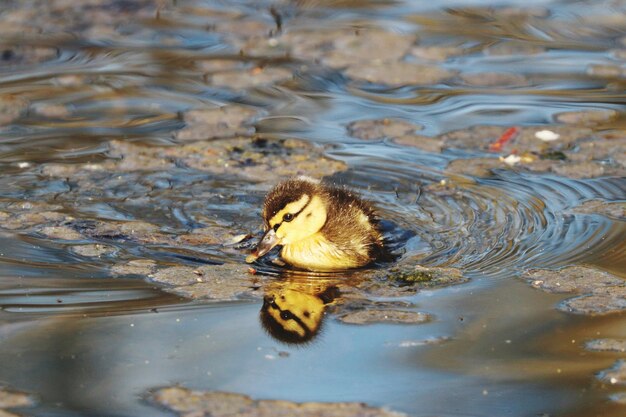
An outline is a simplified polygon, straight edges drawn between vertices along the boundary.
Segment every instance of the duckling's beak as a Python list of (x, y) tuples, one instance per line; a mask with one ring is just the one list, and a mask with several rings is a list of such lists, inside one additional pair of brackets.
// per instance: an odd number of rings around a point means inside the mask
[(252, 253), (252, 255), (255, 259), (261, 257), (267, 253), (273, 248), (280, 243), (280, 238), (276, 234), (275, 229), (271, 229), (267, 231)]

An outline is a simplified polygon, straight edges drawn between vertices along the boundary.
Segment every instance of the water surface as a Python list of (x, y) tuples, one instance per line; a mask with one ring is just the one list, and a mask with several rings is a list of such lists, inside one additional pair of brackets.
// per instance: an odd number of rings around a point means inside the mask
[[(34, 394), (39, 404), (24, 414), (39, 416), (128, 416), (169, 414), (145, 400), (149, 390), (178, 383), (195, 389), (240, 392), (254, 397), (302, 401), (358, 401), (420, 416), (624, 415), (625, 409), (608, 397), (625, 389), (600, 383), (595, 376), (625, 355), (584, 351), (584, 341), (599, 337), (626, 338), (624, 314), (591, 317), (567, 314), (554, 308), (565, 297), (535, 290), (517, 278), (528, 269), (589, 265), (626, 278), (626, 226), (623, 217), (577, 211), (584, 202), (626, 203), (626, 180), (620, 174), (581, 179), (502, 166), (487, 177), (454, 174), (446, 169), (453, 160), (493, 156), (479, 147), (469, 146), (433, 152), (384, 140), (363, 141), (347, 134), (346, 125), (360, 119), (398, 118), (423, 126), (419, 134), (433, 137), (479, 125), (553, 128), (557, 115), (565, 111), (615, 110), (614, 118), (573, 127), (622, 138), (626, 135), (623, 112), (626, 9), (621, 1), (547, 1), (337, 2), (99, 1), (71, 6), (66, 2), (10, 1), (0, 14), (3, 52), (0, 66), (0, 195), (0, 218), (0, 382)], [(305, 347), (286, 346), (266, 335), (258, 320), (261, 299), (227, 302), (193, 301), (167, 293), (141, 275), (115, 276), (110, 267), (132, 260), (154, 260), (158, 266), (194, 266), (243, 263), (246, 251), (218, 245), (182, 245), (176, 237), (201, 227), (214, 227), (217, 232), (257, 232), (262, 197), (276, 178), (246, 178), (234, 168), (220, 173), (198, 169), (173, 160), (156, 167), (154, 157), (120, 150), (115, 142), (177, 148), (187, 111), (231, 104), (245, 105), (263, 113), (254, 121), (254, 133), (269, 138), (295, 138), (324, 146), (323, 155), (346, 164), (346, 170), (328, 176), (363, 193), (403, 238), (404, 257), (415, 256), (423, 265), (459, 268), (470, 282), (401, 298), (435, 317), (429, 324), (350, 326), (327, 316), (320, 336)], [(365, 31), (371, 27), (410, 37), (413, 47), (451, 47), (448, 57), (428, 61), (416, 51), (403, 60), (431, 65), (454, 75), (429, 83), (364, 82), (326, 55), (329, 41), (318, 40), (325, 33)], [(138, 240), (103, 232), (98, 225), (135, 221), (157, 225)], [(109, 161), (131, 160), (145, 160), (147, 169), (89, 170)], [(83, 234), (70, 240), (42, 234), (42, 226), (64, 224)], [(99, 256), (82, 256), (75, 247), (98, 242), (112, 248)], [(67, 175), (48, 175), (51, 164), (82, 168)], [(614, 153), (593, 161), (614, 170), (621, 155)], [(498, 82), (481, 82), (480, 74), (513, 74)], [(360, 56), (344, 59), (371, 61), (367, 47)]]

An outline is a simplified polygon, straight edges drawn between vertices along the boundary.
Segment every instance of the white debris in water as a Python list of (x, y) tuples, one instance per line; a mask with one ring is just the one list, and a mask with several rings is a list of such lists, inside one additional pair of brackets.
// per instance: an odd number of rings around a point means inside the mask
[(28, 168), (32, 165), (28, 162), (20, 162), (18, 163), (17, 164), (18, 168), (23, 169)]
[(424, 342), (420, 341), (414, 341), (409, 340), (401, 342), (400, 342), (398, 346), (403, 348), (408, 347), (420, 346), (424, 345)]
[(274, 47), (278, 46), (279, 43), (277, 39), (275, 38), (271, 38), (268, 40), (268, 44), (270, 47)]
[(560, 138), (560, 136), (558, 133), (548, 130), (540, 130), (542, 131), (538, 131), (535, 133), (535, 137), (543, 141), (547, 142), (556, 140)]
[(401, 348), (415, 347), (427, 345), (440, 344), (448, 341), (452, 338), (444, 336), (438, 337), (431, 337), (421, 340), (405, 340), (398, 343), (394, 343), (390, 342), (386, 343), (386, 346), (397, 346)]
[(613, 384), (617, 384), (618, 381), (617, 378), (613, 377), (611, 378), (610, 379), (610, 383)]
[(499, 157), (500, 161), (510, 166), (514, 166), (518, 164), (521, 160), (521, 157), (517, 155), (512, 154), (508, 156), (504, 158), (505, 157)]

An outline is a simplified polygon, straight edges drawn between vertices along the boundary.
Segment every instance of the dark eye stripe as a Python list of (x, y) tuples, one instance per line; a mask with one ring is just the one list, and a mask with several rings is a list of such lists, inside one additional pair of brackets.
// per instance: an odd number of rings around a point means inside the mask
[(281, 319), (286, 320), (292, 320), (296, 322), (306, 333), (311, 332), (311, 330), (299, 317), (288, 310), (282, 310), (275, 301), (270, 302), (270, 307), (277, 310), (279, 312)]
[[(291, 221), (302, 212), (307, 208), (311, 201), (310, 199), (305, 206), (297, 212), (292, 214), (293, 213), (286, 213), (283, 217), (283, 222), (289, 222)], [(274, 231), (277, 231), (280, 226), (282, 223), (281, 221), (280, 223), (276, 223), (273, 227)]]

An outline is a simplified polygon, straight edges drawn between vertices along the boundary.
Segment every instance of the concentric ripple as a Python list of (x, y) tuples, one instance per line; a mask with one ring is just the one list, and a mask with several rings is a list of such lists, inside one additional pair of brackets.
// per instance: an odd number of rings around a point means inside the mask
[[(585, 261), (598, 256), (621, 241), (626, 230), (624, 223), (598, 214), (577, 214), (572, 210), (587, 200), (619, 201), (626, 197), (626, 178), (610, 178), (579, 180), (502, 170), (494, 173), (493, 177), (481, 179), (447, 174), (442, 170), (447, 161), (445, 156), (433, 159), (432, 155), (422, 158), (422, 154), (386, 148), (373, 157), (374, 152), (360, 148), (336, 151), (333, 155), (359, 168), (349, 174), (349, 184), (369, 184), (368, 189), (362, 191), (368, 199), (376, 201), (383, 217), (416, 234), (418, 238), (430, 245), (431, 253), (421, 261), (425, 264), (463, 268), (467, 273), (494, 276), (508, 276), (518, 274), (526, 269), (556, 267)], [(409, 246), (406, 255), (411, 255)]]

